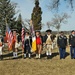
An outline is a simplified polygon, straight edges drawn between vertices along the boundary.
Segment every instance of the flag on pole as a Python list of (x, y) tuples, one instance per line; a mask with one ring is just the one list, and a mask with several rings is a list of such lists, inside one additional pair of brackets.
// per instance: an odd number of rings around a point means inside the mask
[(36, 50), (36, 38), (34, 29), (33, 24), (31, 19), (30, 24), (30, 30), (32, 38), (32, 47), (31, 52), (35, 52)]
[(24, 50), (24, 39), (25, 35), (23, 34), (25, 34), (25, 30), (23, 26), (22, 27), (21, 37), (22, 41), (22, 47)]
[(12, 46), (13, 42), (12, 44), (13, 40), (13, 36), (12, 32), (9, 27), (7, 23), (6, 26), (6, 37), (8, 44), (8, 50), (12, 50)]

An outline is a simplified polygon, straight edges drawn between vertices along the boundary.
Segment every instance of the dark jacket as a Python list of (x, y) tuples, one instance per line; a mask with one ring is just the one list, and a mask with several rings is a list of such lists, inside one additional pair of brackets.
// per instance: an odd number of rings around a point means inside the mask
[(4, 41), (3, 37), (0, 37), (1, 42), (3, 43)]
[(73, 46), (74, 48), (75, 46), (75, 36), (72, 35), (72, 33), (69, 37), (69, 45)]
[[(43, 38), (43, 42), (45, 43), (48, 37), (46, 34)], [(53, 41), (56, 36), (55, 35), (51, 35), (50, 38), (52, 41), (53, 43)]]
[(17, 37), (18, 43), (19, 43), (21, 39), (20, 40), (20, 35), (17, 35)]
[(64, 35), (63, 37), (59, 36), (58, 35), (57, 41), (57, 45), (61, 48), (66, 48), (67, 44), (67, 37)]
[(43, 39), (43, 36), (40, 36), (42, 41), (42, 45), (44, 41)]
[(27, 46), (31, 46), (32, 44), (32, 39), (30, 35), (29, 39), (27, 39), (24, 41), (25, 47)]

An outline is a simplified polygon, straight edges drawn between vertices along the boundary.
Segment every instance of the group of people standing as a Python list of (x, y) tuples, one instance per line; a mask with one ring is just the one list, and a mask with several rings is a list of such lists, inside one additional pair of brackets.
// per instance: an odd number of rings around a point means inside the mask
[[(35, 54), (36, 52), (36, 57), (34, 58), (39, 59), (41, 58), (41, 54), (43, 49), (43, 43), (45, 47), (46, 46), (47, 47), (46, 54), (48, 59), (52, 54), (52, 44), (54, 40), (55, 36), (51, 34), (51, 30), (47, 30), (46, 33), (47, 31), (47, 35), (43, 36), (42, 36), (40, 31), (36, 31), (35, 33), (36, 39), (36, 49)], [(31, 50), (32, 42), (32, 38), (27, 31), (25, 34), (25, 41), (24, 45), (25, 43), (24, 50), (24, 58), (28, 57), (25, 55), (27, 55), (26, 52), (27, 50), (29, 58), (31, 58)]]
[(57, 39), (57, 45), (59, 49), (60, 59), (65, 59), (66, 49), (68, 45), (70, 47), (70, 51), (71, 59), (75, 59), (75, 31), (73, 30), (72, 29), (70, 36), (69, 34), (69, 38), (68, 39), (66, 35), (64, 35), (64, 32), (60, 32), (60, 34)]
[[(35, 58), (38, 59), (42, 58), (41, 57), (41, 55), (43, 48), (44, 45), (46, 47), (46, 51), (45, 49), (46, 53), (47, 59), (50, 59), (52, 55), (52, 51), (53, 47), (55, 44), (55, 38), (57, 38), (57, 40), (56, 41), (59, 51), (60, 59), (65, 59), (66, 51), (67, 46), (69, 45), (70, 47), (70, 51), (71, 59), (75, 59), (75, 32), (73, 29), (70, 35), (69, 34), (69, 38), (67, 38), (67, 37), (62, 30), (61, 32), (60, 32), (58, 36), (59, 37), (56, 37), (56, 36), (52, 34), (52, 30), (48, 29), (50, 30), (46, 30), (46, 35), (42, 36), (40, 31), (36, 31), (35, 33), (36, 39), (36, 48), (37, 48), (35, 52), (36, 56)], [(28, 55), (29, 59), (33, 56), (31, 56), (32, 54), (31, 50), (32, 44), (32, 36), (28, 33), (30, 32), (25, 32), (24, 42), (24, 46), (23, 55), (24, 59), (26, 59)], [(18, 53), (18, 47), (21, 45), (19, 43), (20, 39), (18, 35), (17, 36), (16, 31), (13, 31), (14, 38), (12, 39), (14, 39), (13, 44), (13, 58), (17, 58), (18, 56), (17, 51)], [(0, 34), (0, 57), (1, 61), (3, 58), (2, 54), (3, 42), (3, 38)], [(15, 37), (16, 38), (18, 39), (16, 41)], [(16, 34), (16, 37), (15, 36)]]

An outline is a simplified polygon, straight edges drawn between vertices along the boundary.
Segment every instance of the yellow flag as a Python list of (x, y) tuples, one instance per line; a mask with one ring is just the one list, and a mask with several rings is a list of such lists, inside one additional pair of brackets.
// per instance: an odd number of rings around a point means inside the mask
[(31, 52), (35, 52), (36, 50), (36, 38), (34, 29), (32, 20), (30, 20), (30, 30), (32, 37), (32, 43)]
[(32, 37), (32, 48), (31, 52), (35, 52), (36, 50), (36, 37), (34, 37), (36, 36)]

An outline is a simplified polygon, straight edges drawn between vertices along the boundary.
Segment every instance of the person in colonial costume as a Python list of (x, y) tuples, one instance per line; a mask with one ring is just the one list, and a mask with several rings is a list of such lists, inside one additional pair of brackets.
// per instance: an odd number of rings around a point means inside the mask
[[(19, 33), (17, 33), (16, 36), (15, 48), (15, 51), (17, 52), (19, 47), (20, 47), (20, 42)], [(16, 57), (17, 57), (17, 53), (16, 53)]]
[(17, 50), (18, 46), (18, 41), (17, 30), (16, 29), (12, 29), (13, 35), (13, 40), (12, 45), (13, 53), (13, 57), (14, 59), (18, 57), (17, 53), (18, 49)]
[(0, 58), (2, 61), (3, 57), (2, 51), (3, 49), (3, 37), (0, 33)]
[(36, 48), (37, 46), (36, 54), (36, 58), (39, 58), (40, 60), (41, 56), (42, 46), (43, 43), (42, 38), (40, 31), (36, 31), (35, 36), (36, 34)]
[(51, 35), (52, 30), (48, 29), (50, 30), (46, 30), (47, 35), (46, 33), (45, 38), (45, 42), (47, 49), (46, 51), (47, 59), (51, 58), (52, 53), (52, 49), (53, 45), (52, 47), (54, 38), (52, 34)]
[(27, 56), (27, 52), (28, 54), (29, 60), (31, 57), (31, 40), (32, 42), (29, 32), (27, 32), (25, 33), (24, 44), (24, 60)]

